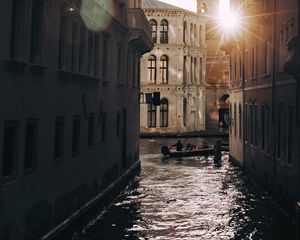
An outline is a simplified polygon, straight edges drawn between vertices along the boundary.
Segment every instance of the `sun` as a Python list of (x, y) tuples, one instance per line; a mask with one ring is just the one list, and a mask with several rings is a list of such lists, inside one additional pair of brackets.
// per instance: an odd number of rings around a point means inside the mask
[(238, 34), (239, 30), (241, 29), (242, 23), (242, 15), (240, 11), (231, 9), (230, 5), (230, 1), (226, 0), (220, 0), (219, 5), (219, 12), (217, 18), (217, 24), (220, 31), (225, 35), (234, 35)]

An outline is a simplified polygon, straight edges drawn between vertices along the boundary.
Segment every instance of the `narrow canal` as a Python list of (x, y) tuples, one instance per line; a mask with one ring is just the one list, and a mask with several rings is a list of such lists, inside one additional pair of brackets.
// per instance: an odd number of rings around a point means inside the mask
[[(273, 240), (296, 239), (296, 228), (292, 221), (272, 200), (261, 188), (245, 177), (238, 167), (229, 162), (228, 153), (223, 152), (221, 165), (215, 165), (212, 157), (192, 157), (174, 160), (163, 160), (159, 152), (161, 145), (175, 143), (177, 139), (142, 139), (141, 144), (141, 150), (142, 172), (133, 185), (125, 191), (108, 210), (91, 221), (81, 232), (74, 235), (73, 240), (113, 240), (126, 239), (135, 240), (142, 239), (171, 240), (238, 239), (268, 239)], [(184, 143), (190, 142), (194, 144), (200, 143), (201, 139), (182, 139)]]

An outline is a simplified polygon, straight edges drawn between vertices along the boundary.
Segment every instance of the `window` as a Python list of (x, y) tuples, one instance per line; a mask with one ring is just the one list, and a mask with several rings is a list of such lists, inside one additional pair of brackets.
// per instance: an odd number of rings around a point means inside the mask
[(258, 127), (259, 125), (257, 115), (257, 106), (255, 103), (254, 108), (254, 121), (253, 119), (254, 123), (254, 145), (257, 146), (258, 144)]
[(107, 113), (103, 112), (101, 118), (101, 139), (100, 137), (101, 143), (104, 143), (106, 139), (106, 114)]
[(92, 113), (90, 115), (89, 113), (88, 124), (88, 146), (89, 148), (94, 147), (95, 143), (95, 115), (96, 114)]
[(160, 109), (160, 127), (168, 127), (168, 100), (164, 98), (161, 100)]
[(116, 122), (116, 137), (119, 138), (120, 136), (120, 113), (117, 113)]
[(191, 22), (190, 27), (190, 44), (192, 45), (194, 42), (194, 34), (193, 29), (193, 25)]
[(249, 75), (248, 71), (249, 67), (249, 61), (248, 50), (245, 50), (245, 54), (244, 65), (244, 70), (245, 82), (247, 82)]
[(237, 134), (237, 107), (235, 102), (234, 104), (234, 135), (236, 138)]
[(19, 123), (16, 121), (13, 121), (9, 122), (5, 122), (4, 130), (3, 149), (3, 154), (2, 173), (2, 177), (8, 177), (16, 175), (17, 166), (18, 150), (19, 129)]
[(160, 43), (164, 44), (168, 43), (168, 22), (166, 20), (162, 20), (160, 24)]
[(122, 63), (122, 56), (121, 47), (118, 47), (117, 54), (117, 81), (119, 82), (121, 81), (121, 77)]
[(187, 30), (187, 23), (188, 22), (184, 21), (183, 32), (183, 43), (186, 44)]
[(106, 78), (107, 77), (107, 73), (108, 59), (108, 43), (106, 39), (103, 43), (103, 62), (102, 60), (103, 64), (103, 78)]
[(80, 147), (80, 140), (81, 122), (81, 116), (79, 115), (75, 115), (73, 118), (73, 124), (72, 141), (72, 154), (75, 155), (79, 153)]
[(94, 70), (93, 74), (96, 78), (98, 75), (99, 59), (99, 38), (97, 34), (95, 34), (94, 39), (94, 63), (93, 61), (94, 65)]
[(199, 45), (202, 46), (202, 25), (200, 25), (199, 30)]
[(25, 7), (25, 0), (12, 0), (12, 5), (11, 22), (11, 26), (10, 47), (10, 58), (17, 59), (21, 60), (23, 58), (23, 54), (22, 51), (24, 47), (24, 29)]
[(187, 125), (187, 100), (185, 97), (183, 100), (183, 124), (185, 128)]
[(197, 77), (197, 60), (198, 59), (194, 58), (194, 70), (193, 68), (194, 72), (193, 74), (194, 76), (194, 80), (195, 84), (196, 84), (198, 80)]
[(252, 77), (255, 78), (257, 77), (257, 72), (258, 56), (258, 47), (256, 46), (255, 45), (252, 49)]
[(156, 126), (156, 107), (152, 104), (148, 104), (148, 127), (151, 128), (155, 128)]
[(242, 56), (240, 53), (239, 58), (239, 80), (241, 81), (243, 77), (243, 63)]
[(199, 73), (200, 71), (200, 83), (202, 83), (203, 77), (203, 71), (202, 70), (203, 66), (201, 65), (203, 65), (203, 61), (201, 57), (200, 60), (200, 64), (199, 62), (200, 67), (199, 71), (200, 69)]
[[(67, 46), (66, 42), (67, 24), (67, 17), (65, 16), (63, 12), (62, 11), (60, 18), (60, 27), (59, 46), (59, 60), (58, 58), (59, 69), (66, 70), (67, 66)], [(73, 55), (73, 52), (72, 53)], [(73, 56), (72, 57), (73, 59)]]
[(183, 71), (183, 83), (186, 84), (187, 82), (187, 58), (188, 57), (184, 56)]
[(152, 35), (152, 39), (153, 43), (157, 43), (157, 23), (156, 21), (152, 19), (152, 20), (149, 21), (151, 28)]
[(248, 139), (248, 106), (246, 103), (244, 107), (245, 108), (244, 117), (244, 132), (245, 140), (247, 143)]
[(281, 138), (281, 133), (282, 135), (281, 128), (281, 106), (278, 106), (277, 111), (278, 109), (277, 114), (277, 133), (276, 150), (276, 155), (279, 160), (281, 157), (281, 146), (282, 148), (281, 143), (282, 145)]
[(287, 148), (288, 146), (287, 157), (287, 162), (288, 164), (292, 164), (293, 159), (294, 141), (294, 105), (293, 107), (292, 105), (288, 107), (288, 141)]
[(71, 58), (71, 71), (73, 72), (77, 72), (78, 70), (78, 51), (78, 24), (74, 22), (72, 25), (72, 41)]
[(34, 170), (36, 166), (37, 154), (37, 135), (38, 125), (37, 120), (27, 120), (25, 134), (25, 140), (24, 149), (25, 147), (24, 154), (24, 169), (27, 170)]
[(88, 32), (88, 65), (88, 69), (87, 73), (92, 76), (93, 74), (93, 57), (95, 53), (93, 48), (94, 46), (94, 34), (92, 32)]
[(265, 148), (265, 107), (263, 104), (261, 107), (261, 147), (263, 151)]
[(79, 72), (83, 74), (85, 73), (86, 54), (86, 31), (84, 27), (82, 26), (81, 25), (80, 31), (80, 35), (79, 52)]
[(164, 84), (168, 83), (168, 57), (164, 55), (160, 58), (160, 74), (161, 82)]
[(43, 32), (42, 33), (43, 28), (43, 24), (44, 6), (44, 1), (38, 0), (33, 0), (32, 3), (32, 12), (31, 33), (31, 46), (30, 57), (30, 61), (34, 63), (40, 63), (41, 61), (42, 40)]
[(271, 51), (270, 47), (271, 47), (270, 43), (270, 39), (266, 39), (268, 40), (265, 40), (265, 57), (264, 61), (265, 69), (265, 74), (270, 74), (271, 62)]
[(63, 156), (64, 138), (64, 117), (56, 117), (55, 121), (54, 136), (54, 159), (61, 160)]
[(191, 57), (190, 60), (190, 83), (193, 83), (193, 57)]
[(156, 57), (153, 55), (151, 55), (148, 59), (148, 79), (149, 83), (156, 83)]
[(254, 131), (253, 133), (254, 128), (253, 117), (253, 104), (251, 104), (250, 107), (250, 116), (249, 114), (250, 122), (250, 144), (253, 144), (254, 140), (253, 142), (254, 136)]
[(242, 108), (240, 103), (239, 105), (239, 113), (238, 111), (239, 119), (239, 138), (242, 139)]
[(267, 147), (267, 153), (270, 153), (271, 145), (271, 134), (270, 130), (271, 126), (270, 127), (271, 123), (270, 112), (270, 107), (268, 104), (266, 107), (266, 131)]

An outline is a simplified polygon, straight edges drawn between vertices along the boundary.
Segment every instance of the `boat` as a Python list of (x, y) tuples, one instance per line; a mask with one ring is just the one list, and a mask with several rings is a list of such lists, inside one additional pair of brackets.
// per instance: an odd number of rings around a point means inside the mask
[(214, 147), (212, 146), (210, 146), (206, 148), (200, 148), (191, 150), (179, 151), (170, 150), (168, 146), (162, 146), (161, 148), (161, 152), (164, 156), (171, 157), (182, 157), (199, 156), (206, 156), (213, 155), (215, 151)]

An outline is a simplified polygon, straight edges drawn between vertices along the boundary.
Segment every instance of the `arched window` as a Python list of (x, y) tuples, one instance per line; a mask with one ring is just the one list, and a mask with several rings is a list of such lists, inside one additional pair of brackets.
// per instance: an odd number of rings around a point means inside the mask
[(202, 45), (202, 25), (200, 25), (199, 30), (199, 44), (201, 48)]
[(190, 64), (190, 82), (192, 85), (193, 81), (193, 57), (191, 57), (190, 60), (191, 61)]
[(153, 55), (151, 55), (148, 59), (148, 79), (149, 83), (156, 83), (156, 57)]
[(197, 33), (196, 24), (194, 24), (194, 45), (197, 45)]
[(161, 99), (160, 110), (160, 127), (168, 127), (168, 100), (166, 98), (162, 98), (164, 99)]
[(191, 22), (190, 27), (190, 44), (193, 45), (194, 36), (193, 25)]
[(157, 43), (157, 23), (156, 21), (152, 19), (152, 20), (149, 21), (149, 22), (151, 26), (152, 35), (152, 39), (153, 43)]
[(167, 42), (168, 44), (168, 22), (166, 20), (162, 20), (160, 23), (160, 43), (166, 44)]
[(185, 97), (183, 100), (183, 122), (185, 128), (187, 125), (187, 101)]
[(160, 61), (160, 75), (161, 83), (166, 84), (168, 83), (168, 57), (166, 55), (162, 55), (164, 56), (161, 56)]
[(151, 103), (152, 104), (148, 104), (148, 127), (151, 128), (155, 128), (156, 126), (156, 107)]
[(184, 56), (183, 71), (183, 83), (186, 84), (187, 82), (187, 58), (188, 57)]
[(197, 75), (197, 71), (198, 73), (197, 68), (198, 70), (197, 65), (197, 60), (198, 59), (194, 58), (194, 81), (196, 85), (198, 80)]
[(184, 21), (183, 32), (183, 43), (187, 44), (186, 43), (187, 31), (187, 23), (188, 22)]

